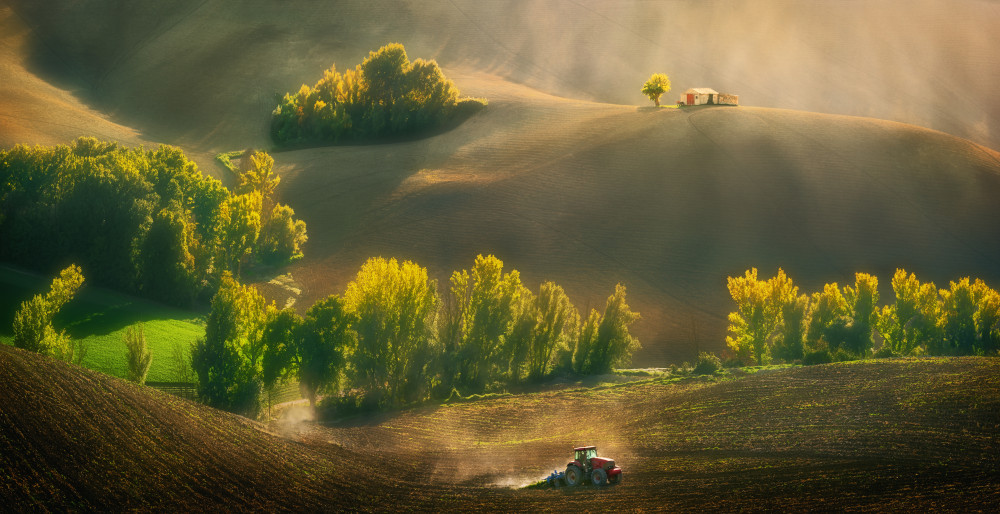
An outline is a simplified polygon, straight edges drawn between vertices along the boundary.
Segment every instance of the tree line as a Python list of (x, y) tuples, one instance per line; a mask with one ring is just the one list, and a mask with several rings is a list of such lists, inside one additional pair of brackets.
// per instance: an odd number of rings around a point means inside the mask
[(264, 390), (282, 379), (296, 378), (313, 405), (320, 391), (350, 390), (357, 405), (389, 407), (454, 395), (501, 391), (514, 384), (544, 379), (555, 373), (599, 374), (630, 362), (632, 353), (641, 346), (628, 329), (640, 317), (627, 306), (625, 286), (617, 285), (603, 311), (593, 310), (583, 319), (560, 286), (548, 281), (540, 285), (537, 294), (522, 284), (518, 270), (504, 271), (504, 263), (494, 256), (478, 256), (470, 269), (453, 272), (443, 296), (425, 268), (409, 261), (375, 258), (366, 261), (341, 296), (332, 295), (311, 306), (302, 317), (291, 309), (279, 310), (252, 288), (225, 276), (208, 315), (205, 337), (196, 342), (192, 354), (192, 368), (197, 372), (199, 397), (212, 406), (255, 416)]
[[(81, 340), (70, 338), (64, 330), (55, 328), (54, 319), (62, 308), (75, 297), (85, 280), (80, 268), (74, 264), (64, 269), (53, 279), (48, 292), (36, 295), (21, 303), (15, 314), (13, 324), (13, 343), (16, 347), (82, 365), (88, 349)], [(152, 359), (152, 355), (147, 346), (141, 324), (128, 328), (123, 336), (128, 379), (139, 384), (144, 384)]]
[(441, 126), (456, 114), (461, 107), (478, 108), (484, 103), (477, 100), (458, 100), (459, 92), (452, 81), (446, 78), (435, 61), (419, 59), (410, 62), (402, 44), (392, 43), (374, 51), (359, 65), (340, 74), (333, 65), (312, 88), (304, 84), (295, 94), (285, 94), (272, 114), (271, 137), (277, 144), (335, 143), (339, 141), (369, 139), (416, 132)]
[(274, 191), (280, 179), (273, 170), (273, 159), (264, 152), (253, 153), (249, 168), (240, 170), (238, 188), (232, 193), (214, 178), (206, 176), (176, 147), (161, 146), (156, 149), (128, 148), (91, 138), (80, 138), (70, 145), (28, 147), (21, 144), (0, 154), (0, 258), (43, 273), (75, 261), (95, 283), (184, 307), (213, 295), (224, 271), (239, 274), (242, 267), (251, 262), (284, 263), (301, 256), (301, 246), (306, 240), (306, 227), (289, 206), (276, 203)]
[(740, 277), (728, 277), (727, 284), (737, 310), (729, 314), (727, 346), (743, 364), (764, 364), (777, 360), (789, 362), (802, 359), (809, 363), (862, 358), (874, 355), (881, 357), (915, 355), (992, 355), (1000, 351), (1000, 294), (978, 279), (965, 278), (950, 282), (949, 289), (938, 289), (933, 282), (921, 283), (913, 273), (898, 268), (891, 280), (894, 300), (880, 308), (877, 276), (856, 272), (854, 284), (842, 288), (836, 283), (826, 284), (821, 291), (799, 295), (799, 289), (781, 269), (770, 279), (760, 279), (755, 267)]

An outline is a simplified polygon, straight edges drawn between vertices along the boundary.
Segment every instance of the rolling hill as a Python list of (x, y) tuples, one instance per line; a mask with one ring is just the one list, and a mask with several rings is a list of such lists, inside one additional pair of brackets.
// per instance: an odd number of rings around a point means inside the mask
[[(136, 143), (178, 144), (208, 172), (223, 176), (211, 160), (216, 153), (251, 146), (270, 147), (265, 128), (276, 95), (313, 81), (331, 64), (352, 65), (386, 41), (403, 41), (412, 57), (437, 57), (465, 95), (488, 97), (489, 107), (453, 131), (426, 139), (385, 145), (347, 146), (276, 153), (276, 167), (284, 178), (278, 193), (310, 227), (305, 259), (289, 269), (302, 290), (301, 307), (343, 288), (366, 258), (378, 255), (411, 259), (427, 267), (440, 280), (470, 264), (477, 253), (493, 253), (521, 273), (530, 288), (547, 279), (563, 285), (579, 309), (601, 306), (617, 281), (628, 285), (631, 305), (644, 316), (634, 330), (645, 345), (637, 360), (653, 366), (693, 359), (698, 350), (721, 350), (730, 306), (724, 279), (756, 266), (768, 277), (781, 267), (807, 292), (830, 282), (851, 282), (855, 271), (875, 272), (882, 280), (883, 301), (891, 296), (887, 281), (897, 266), (939, 284), (970, 274), (1000, 285), (1000, 210), (1000, 153), (968, 140), (912, 125), (868, 118), (752, 106), (756, 105), (875, 116), (922, 123), (991, 144), (996, 103), (990, 103), (979, 63), (989, 62), (997, 19), (989, 5), (963, 1), (951, 6), (970, 26), (931, 30), (943, 49), (962, 48), (957, 57), (908, 51), (899, 44), (866, 45), (861, 28), (873, 18), (884, 20), (884, 33), (912, 39), (907, 30), (928, 26), (941, 9), (928, 2), (907, 3), (909, 22), (888, 15), (895, 3), (879, 2), (865, 10), (837, 12), (838, 27), (858, 36), (840, 41), (823, 24), (830, 8), (748, 11), (749, 4), (711, 4), (702, 12), (687, 4), (653, 7), (639, 1), (613, 13), (592, 2), (537, 3), (518, 10), (504, 3), (454, 2), (255, 2), (183, 1), (144, 10), (126, 2), (39, 4), (9, 0), (2, 10), (4, 66), (15, 80), (3, 85), (0, 144), (55, 142), (90, 134)], [(701, 84), (741, 94), (743, 106), (657, 110), (608, 102), (646, 102), (637, 92), (643, 78), (665, 67), (678, 89)], [(799, 48), (803, 55), (778, 53), (758, 61), (775, 39), (740, 24), (739, 19), (764, 21), (786, 43), (809, 30), (824, 36)], [(914, 86), (902, 68), (932, 71), (937, 91), (970, 91), (959, 100), (944, 101), (929, 88)], [(713, 27), (729, 27), (721, 41), (687, 54), (678, 51)], [(839, 76), (855, 77), (843, 91), (826, 85)], [(782, 80), (782, 95), (771, 95), (767, 81)], [(539, 26), (537, 19), (555, 20), (557, 30)], [(609, 34), (587, 42), (574, 35)]]
[[(951, 510), (977, 510), (1000, 501), (998, 446), (1000, 366), (995, 359), (969, 358), (874, 361), (771, 371), (719, 379), (651, 380), (608, 387), (578, 388), (420, 408), (351, 420), (327, 428), (306, 422), (279, 435), (280, 425), (268, 426), (16, 348), (0, 346), (0, 445), (0, 493), (9, 509), (150, 510), (475, 510), (500, 506), (509, 511), (635, 508), (657, 510), (844, 509), (911, 510), (924, 507)], [(564, 466), (573, 444), (592, 443), (626, 469), (624, 484), (603, 488), (516, 490)]]
[[(307, 288), (305, 305), (318, 296), (340, 291), (366, 257), (377, 255), (405, 257), (430, 267), (443, 281), (451, 270), (467, 268), (477, 253), (492, 252), (519, 271), (532, 289), (548, 278), (564, 286), (578, 307), (601, 306), (617, 281), (628, 285), (632, 305), (644, 316), (636, 330), (645, 347), (639, 361), (658, 364), (693, 358), (696, 348), (718, 350), (724, 337), (725, 317), (732, 307), (724, 279), (756, 266), (768, 277), (781, 267), (806, 290), (819, 290), (825, 282), (853, 282), (854, 271), (877, 273), (885, 286), (897, 266), (939, 283), (971, 274), (993, 283), (1000, 281), (1000, 237), (1000, 219), (994, 199), (1000, 194), (1000, 154), (961, 139), (898, 123), (750, 107), (660, 110), (566, 101), (514, 87), (509, 98), (497, 87), (488, 110), (452, 132), (428, 140), (382, 147), (329, 148), (279, 154), (285, 179), (280, 193), (311, 227), (308, 256), (290, 270)], [(883, 287), (883, 296), (891, 300), (891, 289)]]

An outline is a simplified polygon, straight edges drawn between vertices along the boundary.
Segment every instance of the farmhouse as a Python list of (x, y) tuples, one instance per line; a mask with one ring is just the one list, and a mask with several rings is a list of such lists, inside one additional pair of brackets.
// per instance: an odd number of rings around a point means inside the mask
[(710, 88), (692, 88), (685, 91), (678, 102), (679, 105), (738, 105), (738, 95), (720, 93)]

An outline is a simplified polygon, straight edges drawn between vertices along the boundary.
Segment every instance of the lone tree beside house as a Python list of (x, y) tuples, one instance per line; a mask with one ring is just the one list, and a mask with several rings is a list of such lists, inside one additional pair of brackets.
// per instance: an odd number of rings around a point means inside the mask
[(645, 83), (641, 91), (644, 95), (648, 96), (654, 102), (657, 107), (660, 106), (659, 100), (662, 95), (670, 90), (671, 85), (668, 75), (661, 73), (654, 73)]

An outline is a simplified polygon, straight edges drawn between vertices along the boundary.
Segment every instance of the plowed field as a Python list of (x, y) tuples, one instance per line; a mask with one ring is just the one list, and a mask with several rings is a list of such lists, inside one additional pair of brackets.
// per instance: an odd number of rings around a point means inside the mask
[[(579, 388), (426, 407), (358, 418), (326, 427), (305, 422), (293, 429), (279, 421), (269, 427), (83, 369), (7, 347), (0, 347), (0, 471), (0, 494), (7, 508), (24, 509), (307, 510), (582, 510), (911, 509), (983, 510), (1000, 500), (1000, 362), (979, 358), (872, 361), (667, 382), (655, 380), (598, 388)], [(517, 489), (564, 467), (571, 447), (592, 443), (626, 470), (620, 486), (527, 490)]]

